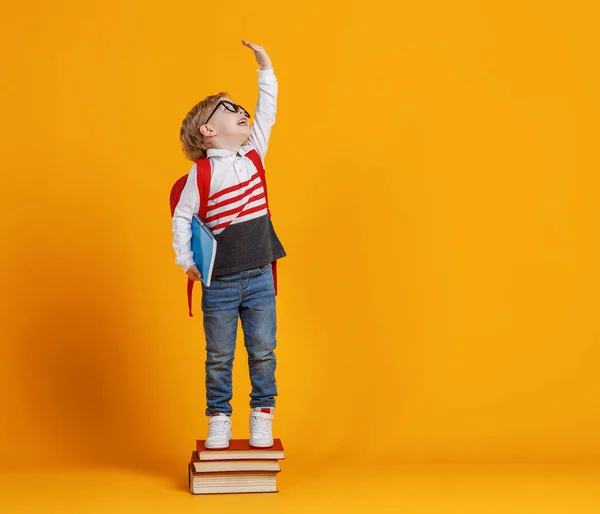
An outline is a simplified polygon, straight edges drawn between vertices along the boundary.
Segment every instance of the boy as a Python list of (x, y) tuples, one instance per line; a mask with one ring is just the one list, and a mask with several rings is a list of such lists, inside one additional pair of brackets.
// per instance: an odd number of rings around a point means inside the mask
[[(268, 213), (264, 188), (254, 158), (264, 162), (272, 126), (275, 122), (278, 85), (269, 56), (262, 47), (242, 40), (243, 45), (252, 49), (259, 65), (258, 76), (259, 93), (253, 125), (249, 123), (250, 115), (240, 106), (232, 102), (227, 92), (207, 97), (189, 112), (183, 122), (180, 134), (183, 151), (192, 162), (207, 157), (211, 166), (210, 193), (205, 221), (217, 238), (217, 252), (210, 287), (202, 286), (202, 305), (207, 357), (205, 362), (207, 407), (205, 413), (209, 418), (208, 434), (205, 445), (211, 449), (228, 448), (231, 437), (232, 370), (239, 315), (242, 324), (252, 387), (250, 406), (250, 445), (257, 447), (273, 446), (272, 423), (277, 391), (275, 378), (276, 314), (275, 290), (272, 263), (286, 254), (274, 230)], [(197, 182), (197, 167), (194, 162), (173, 216), (172, 224), (175, 261), (192, 280), (200, 280), (201, 275), (193, 260), (191, 248), (191, 216), (198, 212), (200, 203)]]

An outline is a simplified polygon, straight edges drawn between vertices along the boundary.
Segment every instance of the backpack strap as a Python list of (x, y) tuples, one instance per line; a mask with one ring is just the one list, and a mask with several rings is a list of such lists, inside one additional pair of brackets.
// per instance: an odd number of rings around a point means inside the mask
[(267, 209), (269, 218), (271, 217), (271, 213), (269, 207), (267, 187), (265, 172), (260, 155), (258, 153), (256, 150), (252, 150), (245, 155), (247, 156), (253, 163), (257, 170), (258, 170), (265, 194), (265, 200), (267, 205)]
[[(205, 221), (208, 208), (208, 198), (210, 194), (211, 166), (209, 159), (205, 158), (196, 161), (197, 169), (197, 177), (196, 177), (200, 203), (199, 211), (198, 213), (201, 219)], [(188, 277), (187, 289), (188, 309), (190, 317), (193, 317), (192, 308), (192, 294), (194, 285), (194, 281)]]
[(198, 214), (203, 221), (206, 219), (208, 207), (208, 199), (210, 195), (211, 169), (210, 159), (204, 158), (196, 161), (197, 169), (197, 183), (200, 201), (200, 206)]
[[(267, 210), (269, 218), (271, 218), (271, 212), (269, 207), (267, 187), (266, 177), (265, 172), (260, 155), (257, 151), (253, 149), (245, 155), (253, 162), (253, 164), (257, 168), (262, 183), (265, 194), (265, 199), (267, 206)], [(272, 262), (272, 271), (274, 282), (275, 295), (277, 295), (277, 259)]]

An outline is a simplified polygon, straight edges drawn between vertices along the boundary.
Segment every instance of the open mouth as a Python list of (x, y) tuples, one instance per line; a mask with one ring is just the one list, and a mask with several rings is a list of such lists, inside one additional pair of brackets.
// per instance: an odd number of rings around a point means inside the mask
[(237, 124), (239, 126), (247, 126), (248, 124), (248, 122), (246, 118), (245, 117), (241, 119), (240, 119)]

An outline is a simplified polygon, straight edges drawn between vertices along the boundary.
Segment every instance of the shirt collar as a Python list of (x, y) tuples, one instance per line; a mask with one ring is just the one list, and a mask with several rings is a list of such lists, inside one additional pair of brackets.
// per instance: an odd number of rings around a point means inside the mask
[(245, 147), (241, 147), (238, 153), (229, 150), (223, 149), (208, 149), (206, 153), (207, 158), (214, 157), (234, 157), (239, 154), (241, 156), (245, 155), (249, 149)]

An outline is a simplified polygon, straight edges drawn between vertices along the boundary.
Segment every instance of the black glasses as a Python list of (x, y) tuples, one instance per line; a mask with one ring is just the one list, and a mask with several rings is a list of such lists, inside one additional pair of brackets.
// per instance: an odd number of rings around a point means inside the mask
[(222, 104), (225, 108), (225, 109), (231, 112), (237, 112), (241, 110), (247, 118), (250, 118), (250, 115), (242, 106), (226, 100), (222, 100), (218, 102), (215, 108), (207, 119), (204, 124), (207, 124), (210, 119)]

